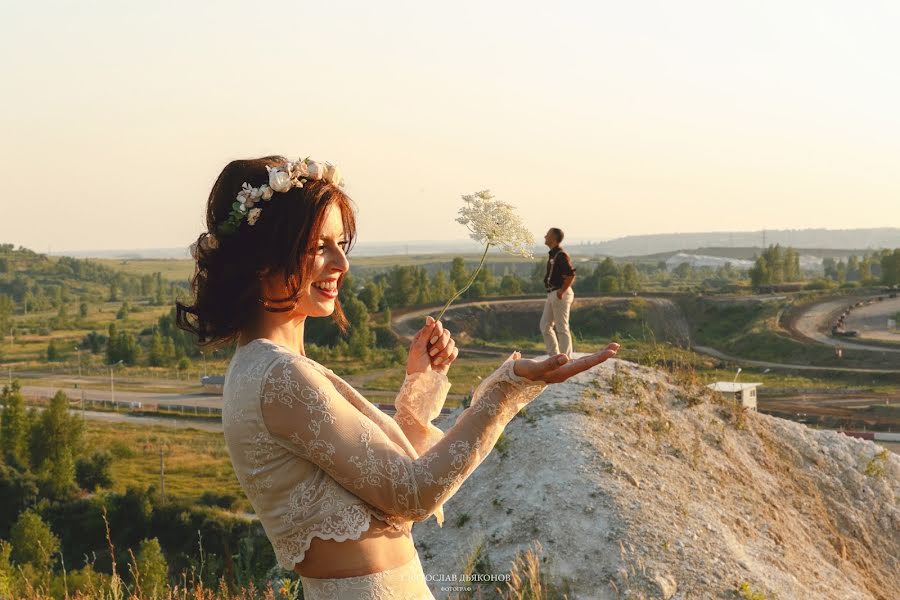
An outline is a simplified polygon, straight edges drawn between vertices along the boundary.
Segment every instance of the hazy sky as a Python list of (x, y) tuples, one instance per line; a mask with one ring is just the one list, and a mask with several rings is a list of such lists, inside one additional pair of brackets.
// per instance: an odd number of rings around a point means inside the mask
[(460, 194), (488, 188), (517, 206), (537, 235), (557, 225), (571, 238), (607, 238), (637, 233), (774, 228), (900, 226), (900, 5), (894, 2), (757, 1), (661, 2), (352, 2), (110, 1), (46, 2), (30, 0), (0, 7), (0, 79), (3, 91), (0, 118), (0, 241), (26, 245), (39, 251), (186, 246), (200, 231), (207, 192), (222, 166), (230, 159), (276, 153), (329, 160), (341, 166), (359, 210), (361, 241), (462, 239), (466, 232), (454, 220)]

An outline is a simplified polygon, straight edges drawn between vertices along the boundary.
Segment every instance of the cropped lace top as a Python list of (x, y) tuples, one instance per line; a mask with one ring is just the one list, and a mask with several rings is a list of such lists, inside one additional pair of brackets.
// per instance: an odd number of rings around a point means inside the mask
[(409, 531), (412, 524), (433, 515), (442, 524), (442, 506), (492, 449), (505, 425), (546, 386), (514, 375), (512, 359), (505, 362), (476, 388), (471, 404), (445, 434), (431, 422), (440, 412), (450, 386), (446, 376), (432, 371), (407, 376), (395, 401), (396, 413), (392, 419), (360, 395), (354, 388), (330, 370), (288, 348), (265, 339), (257, 339), (237, 349), (227, 370), (224, 386), (223, 426), (226, 443), (235, 473), (274, 548), (280, 567), (290, 570), (303, 559), (313, 537), (341, 541), (359, 538), (369, 527), (372, 516), (395, 529)]

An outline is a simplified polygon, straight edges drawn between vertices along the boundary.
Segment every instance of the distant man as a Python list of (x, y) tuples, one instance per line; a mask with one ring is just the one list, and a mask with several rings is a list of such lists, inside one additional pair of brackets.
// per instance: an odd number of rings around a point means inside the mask
[(573, 350), (569, 322), (570, 309), (574, 300), (574, 293), (571, 287), (575, 279), (575, 270), (570, 257), (560, 246), (565, 234), (558, 228), (550, 228), (545, 236), (545, 244), (550, 248), (544, 281), (547, 297), (540, 325), (549, 356), (561, 353), (571, 356)]

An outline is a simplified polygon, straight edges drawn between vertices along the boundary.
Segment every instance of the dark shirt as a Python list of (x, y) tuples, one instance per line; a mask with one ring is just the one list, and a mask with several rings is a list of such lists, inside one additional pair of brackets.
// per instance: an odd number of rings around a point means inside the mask
[(561, 247), (557, 246), (549, 251), (549, 254), (544, 281), (545, 286), (548, 291), (558, 290), (562, 287), (564, 279), (575, 275), (576, 270), (572, 263), (570, 256)]

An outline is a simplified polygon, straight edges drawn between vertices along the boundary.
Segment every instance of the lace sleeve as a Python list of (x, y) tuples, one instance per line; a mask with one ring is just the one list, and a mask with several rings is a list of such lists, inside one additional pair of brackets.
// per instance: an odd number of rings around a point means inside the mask
[(408, 374), (395, 401), (396, 412), (394, 418), (419, 455), (424, 453), (443, 437), (443, 432), (431, 423), (440, 413), (451, 385), (446, 375), (433, 371)]
[(538, 395), (545, 385), (516, 376), (513, 372), (513, 362), (508, 360), (479, 386), (470, 405), (441, 439), (417, 459), (413, 459), (399, 447), (376, 425), (339, 394), (329, 379), (301, 360), (296, 358), (288, 361), (276, 361), (264, 379), (261, 409), (264, 423), (275, 440), (299, 456), (318, 465), (340, 484), (362, 500), (388, 514), (417, 521), (425, 519), (443, 504), (490, 452), (504, 427), (522, 407)]

